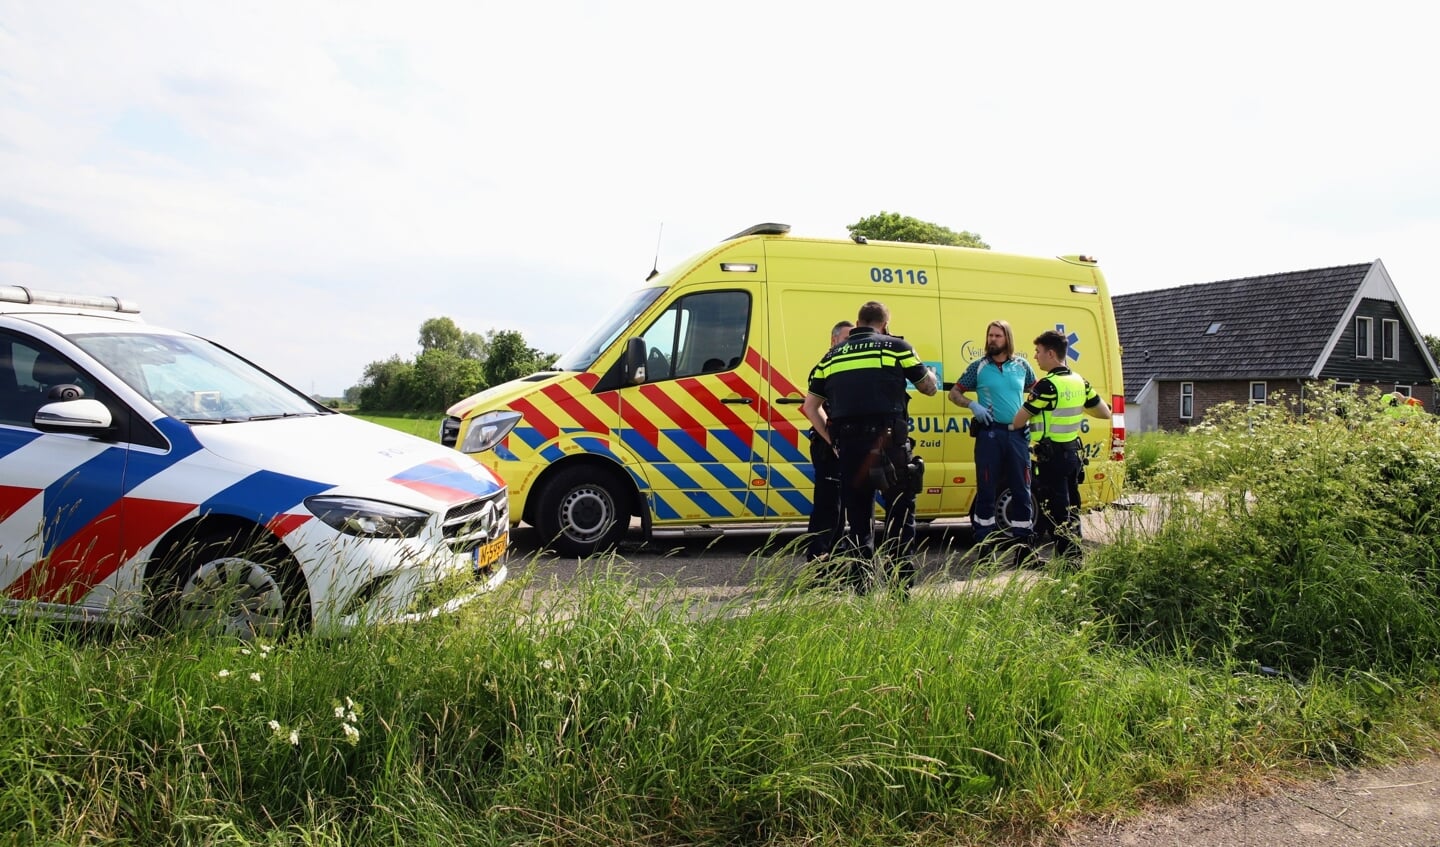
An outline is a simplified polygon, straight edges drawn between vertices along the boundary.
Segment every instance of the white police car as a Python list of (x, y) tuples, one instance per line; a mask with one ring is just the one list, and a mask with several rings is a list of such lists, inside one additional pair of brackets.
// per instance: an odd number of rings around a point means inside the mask
[(53, 294), (0, 285), (0, 612), (64, 617), (204, 622), (243, 637), (277, 634), (288, 629), (336, 629), (371, 621), (410, 619), (450, 609), (505, 580), (509, 523), (506, 487), (486, 467), (452, 449), (331, 411), (227, 349), (195, 336), (146, 324), (131, 304), (117, 299)]

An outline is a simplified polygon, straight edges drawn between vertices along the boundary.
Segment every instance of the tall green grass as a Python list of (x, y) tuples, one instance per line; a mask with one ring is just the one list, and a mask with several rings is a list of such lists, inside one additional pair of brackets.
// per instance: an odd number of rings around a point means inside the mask
[(1320, 669), (1401, 674), (1412, 679), (1433, 679), (1440, 640), (1440, 433), (1433, 418), (1402, 422), (1380, 415), (1373, 405), (1337, 395), (1338, 411), (1301, 415), (1283, 407), (1230, 407), (1207, 413), (1209, 424), (1184, 437), (1184, 449), (1164, 452), (1145, 477), (1167, 517), (1158, 533), (1131, 532), (1090, 558), (1080, 580), (1093, 612), (1112, 621), (1123, 644), (1152, 644), (1160, 650), (1188, 649), (1199, 655), (1241, 659), (1303, 676)]
[(766, 587), (716, 608), (701, 608), (678, 588), (640, 591), (616, 564), (597, 568), (563, 591), (514, 584), (454, 618), (331, 639), (254, 646), (190, 638), (87, 635), (22, 621), (0, 629), (0, 680), (10, 713), (0, 732), (0, 828), (17, 843), (382, 844), (923, 844), (939, 839), (1033, 837), (1080, 815), (1130, 807), (1143, 798), (1172, 798), (1274, 766), (1395, 753), (1431, 704), (1372, 677), (1318, 675), (1300, 684), (1238, 663), (1211, 664), (1112, 643), (1106, 623), (1086, 617), (1072, 580), (1000, 578), (957, 595), (919, 594), (909, 601)]
[(1283, 772), (1403, 757), (1437, 740), (1434, 508), (1440, 498), (1434, 429), (1354, 415), (1333, 419), (1238, 409), (1155, 459), (1154, 487), (1170, 519), (1154, 532), (1135, 524), (1074, 567), (985, 575), (947, 590), (861, 597), (794, 586), (788, 559), (757, 563), (754, 585), (724, 603), (674, 586), (641, 589), (620, 560), (591, 560), (568, 585), (516, 581), (452, 617), (339, 637), (247, 645), (188, 636), (150, 637), (18, 621), (0, 624), (0, 842), (24, 844), (483, 845), (1032, 843), (1083, 817), (1137, 808)]

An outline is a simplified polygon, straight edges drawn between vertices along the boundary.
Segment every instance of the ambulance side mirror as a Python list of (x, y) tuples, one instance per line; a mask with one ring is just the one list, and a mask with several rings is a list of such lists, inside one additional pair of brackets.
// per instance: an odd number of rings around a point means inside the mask
[(644, 383), (647, 378), (646, 367), (648, 358), (647, 349), (644, 339), (637, 337), (628, 338), (623, 364), (625, 385), (635, 385)]

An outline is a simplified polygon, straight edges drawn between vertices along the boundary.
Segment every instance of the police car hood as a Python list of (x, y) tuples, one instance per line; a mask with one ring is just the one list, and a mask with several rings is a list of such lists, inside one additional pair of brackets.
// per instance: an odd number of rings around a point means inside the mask
[(189, 427), (190, 431), (201, 446), (219, 458), (260, 469), (284, 469), (285, 475), (330, 485), (344, 493), (430, 508), (441, 507), (495, 493), (504, 486), (489, 469), (469, 457), (432, 442), (342, 414), (326, 415)]

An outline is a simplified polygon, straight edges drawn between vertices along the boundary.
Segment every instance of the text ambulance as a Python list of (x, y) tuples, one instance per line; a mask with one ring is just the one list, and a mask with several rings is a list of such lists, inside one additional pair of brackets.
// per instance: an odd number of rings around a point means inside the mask
[[(825, 352), (831, 328), (840, 319), (854, 320), (862, 303), (878, 299), (891, 309), (891, 332), (905, 337), (948, 388), (983, 351), (986, 325), (997, 318), (1012, 323), (1019, 355), (1029, 355), (1030, 341), (1044, 330), (1059, 330), (1070, 339), (1070, 362), (1113, 407), (1114, 421), (1086, 420), (1083, 438), (1089, 463), (1082, 497), (1092, 506), (1118, 497), (1123, 465), (1123, 382), (1115, 321), (1105, 282), (1094, 261), (1086, 257), (1032, 258), (958, 247), (791, 237), (787, 225), (762, 223), (684, 262), (627, 296), (593, 334), (546, 371), (490, 389), (451, 406), (456, 444), (500, 473), (510, 486), (512, 521), (525, 520), (560, 554), (581, 556), (616, 543), (637, 515), (643, 529), (804, 520), (810, 511), (813, 480), (801, 407), (810, 369)], [(920, 520), (969, 515), (975, 482), (969, 413), (948, 402), (944, 390), (929, 398), (911, 392), (909, 428), (927, 468), (917, 507)]]
[[(506, 489), (488, 468), (439, 445), (333, 412), (215, 343), (144, 323), (130, 304), (111, 298), (57, 295), (0, 285), (0, 609), (7, 613), (121, 620), (142, 615), (208, 626), (246, 638), (305, 628), (342, 628), (362, 622), (407, 619), (450, 609), (504, 580), (509, 524)], [(453, 591), (431, 592), (440, 581), (461, 583)]]

